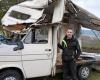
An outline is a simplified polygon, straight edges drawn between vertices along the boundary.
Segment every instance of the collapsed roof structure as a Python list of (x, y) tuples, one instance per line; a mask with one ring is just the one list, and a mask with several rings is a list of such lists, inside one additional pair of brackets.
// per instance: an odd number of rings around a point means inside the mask
[(68, 2), (66, 4), (67, 10), (73, 14), (75, 15), (73, 17), (76, 22), (87, 28), (95, 29), (96, 30), (100, 30), (100, 18), (97, 17), (91, 13), (84, 9), (75, 4), (71, 1), (69, 0), (65, 0)]
[[(31, 1), (26, 1), (16, 5), (12, 6), (5, 15), (2, 19), (2, 25), (8, 26), (11, 25), (21, 24), (26, 23), (39, 24), (43, 25), (42, 24), (46, 23), (46, 24), (63, 23), (67, 23), (72, 22), (70, 23), (74, 22), (79, 24), (87, 28), (88, 28), (100, 31), (100, 19), (86, 10), (85, 10), (72, 2), (71, 0), (29, 0)], [(55, 16), (56, 17), (56, 21), (53, 21), (53, 17)], [(59, 16), (60, 14), (60, 18)]]

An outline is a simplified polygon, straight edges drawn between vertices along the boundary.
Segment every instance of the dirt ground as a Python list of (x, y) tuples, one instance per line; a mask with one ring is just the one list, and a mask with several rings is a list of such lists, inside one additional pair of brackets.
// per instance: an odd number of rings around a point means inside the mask
[[(62, 74), (60, 74), (62, 73), (58, 74), (53, 78), (48, 77), (50, 78), (41, 78), (29, 79), (30, 80), (64, 80), (62, 78)], [(88, 79), (89, 80), (100, 80), (100, 72), (98, 72), (94, 70), (93, 70), (91, 74)]]

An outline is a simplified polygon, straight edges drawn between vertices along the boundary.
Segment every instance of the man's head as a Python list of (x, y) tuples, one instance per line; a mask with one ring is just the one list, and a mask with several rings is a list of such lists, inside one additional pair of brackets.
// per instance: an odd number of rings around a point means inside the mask
[(66, 33), (67, 37), (67, 38), (71, 39), (73, 36), (73, 30), (71, 29), (67, 29)]

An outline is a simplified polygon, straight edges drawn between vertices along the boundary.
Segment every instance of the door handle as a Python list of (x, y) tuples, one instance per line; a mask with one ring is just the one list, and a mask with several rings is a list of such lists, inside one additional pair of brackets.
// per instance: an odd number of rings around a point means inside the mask
[(51, 49), (45, 49), (45, 51), (51, 51)]

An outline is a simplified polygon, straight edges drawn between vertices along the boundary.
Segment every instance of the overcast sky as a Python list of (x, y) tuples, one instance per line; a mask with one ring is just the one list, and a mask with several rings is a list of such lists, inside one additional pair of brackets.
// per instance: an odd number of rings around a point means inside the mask
[(72, 1), (81, 7), (85, 9), (94, 14), (98, 17), (100, 18), (100, 0), (72, 0)]

